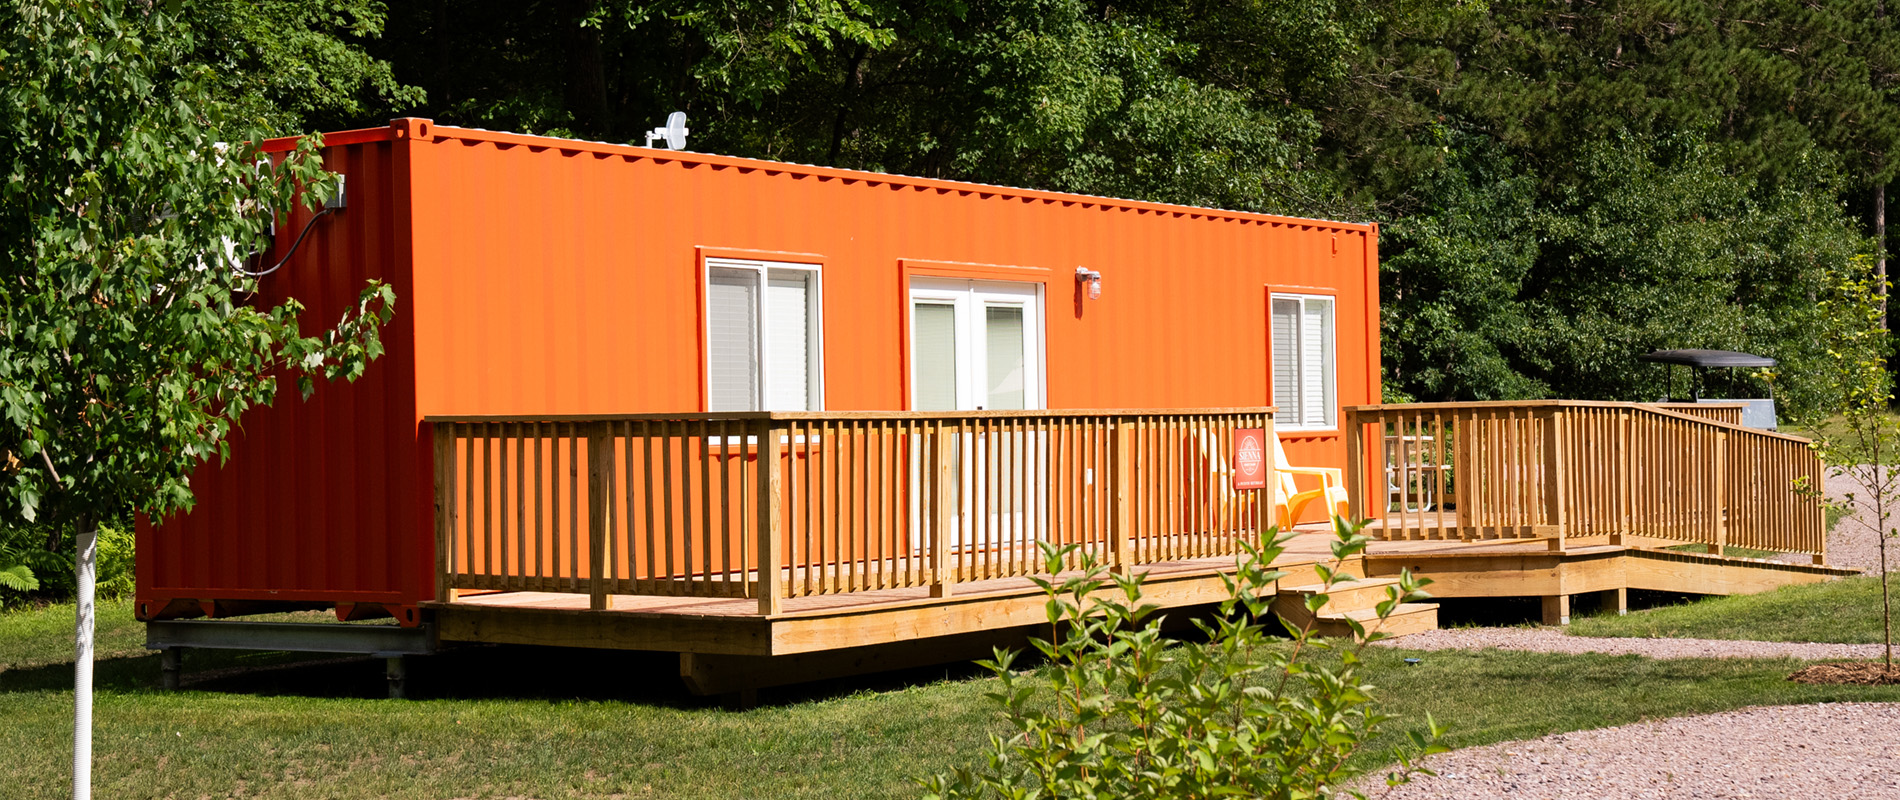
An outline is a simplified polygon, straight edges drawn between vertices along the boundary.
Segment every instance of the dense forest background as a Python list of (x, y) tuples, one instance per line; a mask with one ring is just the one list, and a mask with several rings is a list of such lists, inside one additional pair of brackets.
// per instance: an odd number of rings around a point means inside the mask
[(200, 50), (268, 127), (285, 133), (375, 125), (404, 114), (451, 124), (636, 143), (671, 110), (687, 112), (695, 150), (945, 178), (1381, 223), (1388, 396), (1399, 399), (1657, 398), (1662, 372), (1634, 361), (1635, 354), (1669, 346), (1741, 349), (1781, 358), (1776, 384), (1787, 410), (1819, 405), (1814, 299), (1842, 274), (1884, 266), (1878, 244), (1900, 119), (1900, 40), (1881, 0), (1202, 0), (1095, 2), (1080, 0), (690, 0), (655, 4), (609, 0), (240, 3), (228, 0), (191, 6)]
[[(5, 6), (0, 119), (12, 133), (10, 223), (30, 229), (51, 169), (92, 163), (82, 149), (124, 158), (161, 138), (126, 128), (159, 104), (216, 142), (380, 125), (397, 116), (426, 116), (448, 124), (637, 143), (672, 110), (687, 112), (695, 150), (972, 181), (1380, 223), (1387, 400), (1566, 398), (1646, 400), (1664, 394), (1663, 372), (1633, 358), (1656, 348), (1735, 348), (1780, 358), (1773, 380), (1785, 417), (1837, 406), (1824, 378), (1822, 305), (1845, 280), (1884, 275), (1885, 201), (1900, 132), (1900, 39), (1882, 0), (915, 0), (511, 0), (194, 0), (135, 0), (96, 7), (97, 40), (65, 42), (45, 4)], [(0, 601), (71, 595), (70, 525), (15, 524), (0, 525)], [(100, 574), (105, 595), (129, 591), (132, 538), (117, 511), (101, 511)], [(45, 452), (39, 439), (6, 447), (11, 496), (31, 507), (41, 491), (13, 453)], [(49, 364), (46, 348), (25, 344), (0, 356)], [(73, 143), (69, 154), (19, 144), (32, 137)], [(128, 494), (111, 508), (146, 508)]]

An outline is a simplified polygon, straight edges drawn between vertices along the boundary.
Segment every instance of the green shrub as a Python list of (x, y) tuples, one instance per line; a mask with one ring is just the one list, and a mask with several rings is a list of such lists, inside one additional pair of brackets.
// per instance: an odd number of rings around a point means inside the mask
[[(985, 764), (920, 782), (931, 800), (970, 798), (1313, 798), (1355, 793), (1344, 787), (1356, 776), (1346, 762), (1388, 718), (1373, 709), (1374, 690), (1359, 674), (1358, 645), (1342, 645), (1290, 624), (1291, 643), (1269, 636), (1269, 600), (1259, 596), (1286, 573), (1267, 569), (1290, 537), (1272, 533), (1265, 548), (1249, 547), (1235, 574), (1223, 576), (1229, 593), (1215, 619), (1194, 621), (1209, 642), (1177, 647), (1163, 636), (1155, 605), (1142, 603), (1142, 576), (1112, 575), (1088, 558), (1075, 578), (1036, 581), (1048, 595), (1047, 616), (1054, 636), (1032, 643), (1050, 663), (1034, 673), (1018, 674), (1014, 652), (998, 650), (993, 661), (982, 662), (1002, 681), (1000, 690), (986, 695), (999, 705), (1017, 733), (1007, 738), (992, 736)], [(1331, 565), (1316, 566), (1327, 588), (1353, 579), (1336, 571), (1343, 560), (1364, 550), (1367, 540), (1354, 525), (1338, 522)], [(1423, 772), (1412, 759), (1446, 749), (1437, 743), (1441, 728), (1428, 720), (1429, 734), (1411, 734), (1409, 750), (1395, 754), (1399, 767), (1387, 776), (1388, 784), (1402, 783)], [(1424, 597), (1421, 580), (1406, 573), (1377, 608), (1381, 620), (1403, 603)], [(1059, 575), (1067, 550), (1044, 545), (1049, 575)], [(1322, 592), (1307, 604), (1316, 614), (1328, 599)], [(1379, 639), (1355, 622), (1351, 624), (1361, 640)], [(1313, 659), (1313, 650), (1336, 651), (1336, 658)]]
[[(71, 600), (74, 594), (74, 538), (70, 536), (51, 536), (41, 528), (0, 528), (0, 608), (9, 608), (32, 602)], [(112, 599), (130, 595), (135, 590), (134, 534), (129, 526), (100, 525), (97, 547), (97, 594), (100, 599)]]

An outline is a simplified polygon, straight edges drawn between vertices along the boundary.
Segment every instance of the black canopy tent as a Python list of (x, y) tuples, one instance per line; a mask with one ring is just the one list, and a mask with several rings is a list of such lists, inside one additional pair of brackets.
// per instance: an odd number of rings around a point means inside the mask
[[(1673, 391), (1674, 366), (1687, 366), (1693, 371), (1691, 383), (1691, 398), (1685, 402), (1705, 402), (1702, 391), (1707, 369), (1728, 369), (1728, 394), (1733, 395), (1736, 387), (1735, 368), (1749, 369), (1775, 367), (1778, 363), (1774, 358), (1733, 351), (1702, 349), (1677, 349), (1673, 350), (1660, 350), (1637, 356), (1638, 360), (1665, 365), (1667, 369), (1664, 401), (1668, 402)], [(1775, 429), (1773, 385), (1768, 383), (1768, 397), (1764, 399), (1742, 398), (1727, 398), (1751, 406), (1744, 414), (1751, 426)]]

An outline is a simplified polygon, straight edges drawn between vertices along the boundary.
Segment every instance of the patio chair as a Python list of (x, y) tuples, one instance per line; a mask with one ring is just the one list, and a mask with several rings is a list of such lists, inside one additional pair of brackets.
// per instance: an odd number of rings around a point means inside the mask
[[(1343, 484), (1343, 471), (1337, 468), (1311, 467), (1297, 467), (1289, 464), (1282, 445), (1277, 436), (1269, 436), (1273, 440), (1278, 482), (1275, 493), (1275, 512), (1277, 525), (1283, 530), (1291, 529), (1308, 505), (1315, 500), (1323, 500), (1331, 518), (1348, 516), (1349, 511), (1348, 496)], [(1296, 475), (1314, 476), (1320, 478), (1320, 488), (1300, 492), (1295, 480)]]

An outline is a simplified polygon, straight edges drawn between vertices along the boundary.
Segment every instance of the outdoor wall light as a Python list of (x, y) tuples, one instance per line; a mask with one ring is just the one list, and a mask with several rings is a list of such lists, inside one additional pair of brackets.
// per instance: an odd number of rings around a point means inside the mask
[(1086, 283), (1088, 299), (1095, 300), (1099, 299), (1101, 295), (1101, 283), (1102, 277), (1100, 272), (1077, 266), (1076, 271), (1076, 281)]

